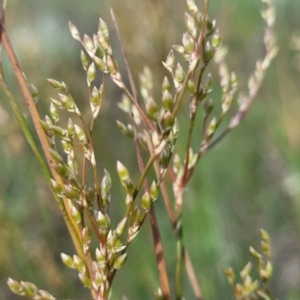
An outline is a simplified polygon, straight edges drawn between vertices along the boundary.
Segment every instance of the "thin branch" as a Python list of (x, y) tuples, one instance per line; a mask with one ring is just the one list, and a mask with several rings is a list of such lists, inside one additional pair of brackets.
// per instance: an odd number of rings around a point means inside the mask
[[(187, 274), (194, 293), (195, 297), (196, 300), (203, 300), (202, 295), (202, 293), (199, 285), (197, 279), (195, 272), (193, 268), (193, 265), (189, 256), (188, 252), (183, 245), (183, 257)], [(169, 219), (174, 233), (175, 237), (177, 236), (176, 222), (176, 218), (173, 210), (169, 196), (165, 183), (162, 181), (160, 185), (160, 188)], [(145, 133), (148, 147), (150, 154), (153, 155), (154, 150), (151, 141), (151, 139), (148, 133)], [(160, 175), (159, 169), (159, 165), (157, 161), (155, 161), (154, 164), (155, 172), (158, 179)]]
[[(40, 141), (48, 164), (53, 177), (58, 183), (63, 184), (61, 177), (57, 173), (55, 169), (55, 164), (50, 152), (50, 148), (48, 140), (44, 130), (43, 129), (41, 124), (39, 115), (32, 97), (25, 80), (17, 58), (11, 44), (3, 23), (5, 17), (2, 17), (0, 25), (1, 35), (1, 40), (10, 62), (18, 82), (27, 105), (35, 128)], [(77, 252), (80, 257), (84, 257), (81, 242), (81, 235), (79, 231), (78, 227), (72, 219), (70, 209), (66, 198), (63, 198), (64, 207), (64, 211), (62, 211), (63, 216), (68, 228)], [(1, 14), (4, 15), (4, 9)]]

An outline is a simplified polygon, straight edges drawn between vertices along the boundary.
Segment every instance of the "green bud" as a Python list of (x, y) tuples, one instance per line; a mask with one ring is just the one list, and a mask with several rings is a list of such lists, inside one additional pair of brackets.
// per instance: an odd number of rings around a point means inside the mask
[(250, 254), (255, 258), (259, 260), (261, 259), (261, 254), (258, 253), (254, 248), (250, 246), (249, 249)]
[(80, 280), (83, 284), (85, 287), (90, 289), (92, 287), (92, 283), (90, 279), (87, 275), (80, 273), (79, 272), (78, 276)]
[(155, 101), (154, 101), (152, 97), (148, 97), (145, 104), (146, 108), (146, 112), (148, 116), (151, 120), (157, 120), (159, 110), (157, 105)]
[(24, 296), (25, 294), (23, 286), (18, 282), (15, 280), (11, 278), (8, 278), (7, 283), (7, 284), (11, 291), (15, 293), (16, 294)]
[(101, 32), (105, 39), (108, 41), (109, 37), (109, 31), (106, 23), (105, 22), (102, 18), (99, 18), (99, 21), (98, 32)]
[(188, 83), (188, 88), (191, 95), (194, 95), (196, 91), (195, 83), (191, 80), (189, 80)]
[(119, 236), (120, 236), (124, 233), (127, 223), (128, 218), (126, 217), (127, 218), (123, 218), (119, 223), (117, 226), (116, 230), (116, 234)]
[(175, 118), (175, 121), (172, 129), (173, 137), (176, 141), (179, 135), (179, 123), (177, 118)]
[(127, 253), (125, 253), (121, 255), (115, 260), (114, 265), (114, 269), (120, 269), (124, 264), (127, 258)]
[(54, 125), (53, 124), (52, 129), (56, 135), (60, 136), (61, 137), (65, 137), (67, 133), (68, 132), (64, 129), (58, 126)]
[(172, 49), (171, 49), (166, 59), (166, 63), (165, 61), (164, 65), (166, 68), (167, 69), (170, 71), (171, 69), (171, 72), (173, 68), (175, 63), (175, 57)]
[(241, 272), (240, 271), (240, 275), (243, 280), (249, 275), (252, 268), (252, 266), (251, 262), (248, 262)]
[(52, 87), (59, 90), (63, 90), (63, 87), (61, 83), (60, 82), (53, 79), (47, 79), (47, 80), (51, 85)]
[(209, 41), (207, 41), (205, 45), (203, 59), (204, 57), (204, 61), (207, 62), (211, 59), (214, 53)]
[(73, 188), (72, 186), (68, 185), (64, 185), (64, 193), (67, 198), (71, 200), (78, 200), (80, 197), (79, 191), (78, 190)]
[(72, 97), (70, 96), (68, 96), (60, 93), (57, 95), (59, 95), (61, 102), (64, 108), (70, 112), (75, 112), (76, 106), (74, 101)]
[(74, 262), (71, 256), (67, 255), (68, 254), (61, 253), (61, 258), (63, 262), (67, 267), (71, 268), (75, 268)]
[(166, 111), (166, 112), (163, 117), (161, 122), (161, 126), (163, 130), (164, 131), (166, 132), (172, 129), (173, 125), (174, 125), (175, 119), (170, 111)]
[(125, 188), (127, 194), (132, 195), (134, 191), (134, 188), (133, 183), (131, 179), (132, 178), (127, 178), (123, 180), (122, 183)]
[(109, 50), (109, 43), (108, 39), (104, 36), (102, 32), (98, 32), (98, 41), (99, 45), (103, 50), (104, 52), (108, 52)]
[(75, 267), (76, 268), (78, 272), (83, 273), (87, 272), (86, 271), (86, 267), (84, 262), (79, 256), (75, 255), (73, 255), (73, 259)]
[(172, 48), (176, 51), (181, 54), (185, 54), (185, 48), (181, 45), (173, 45)]
[(117, 254), (114, 252), (110, 252), (109, 251), (107, 260), (108, 264), (108, 268), (110, 269), (112, 268), (117, 257)]
[(221, 42), (221, 38), (218, 32), (217, 32), (213, 35), (212, 40), (212, 45), (214, 48), (218, 48), (220, 46)]
[(87, 70), (87, 73), (86, 74), (88, 82), (91, 83), (95, 80), (96, 74), (96, 69), (95, 64), (96, 63), (92, 62)]
[(39, 290), (39, 292), (38, 293), (41, 298), (39, 299), (44, 300), (56, 300), (54, 296), (51, 295), (51, 294), (44, 290)]
[(173, 103), (173, 99), (171, 94), (168, 90), (164, 90), (163, 92), (162, 99), (163, 108), (166, 110), (170, 110), (172, 107)]
[(84, 36), (83, 43), (85, 47), (88, 51), (92, 51), (96, 48), (95, 47), (93, 40), (89, 36), (85, 34)]
[(74, 124), (71, 118), (70, 117), (68, 121), (68, 125), (67, 127), (68, 133), (71, 138), (72, 140), (75, 135), (75, 129)]
[(100, 97), (98, 89), (94, 86), (92, 90), (91, 97), (91, 102), (94, 106), (98, 106), (100, 102)]
[(174, 77), (177, 82), (182, 83), (184, 80), (185, 74), (182, 67), (181, 66), (179, 62), (176, 67)]
[(196, 14), (194, 13), (198, 12), (198, 9), (194, 1), (195, 0), (187, 0), (186, 3), (187, 1), (187, 6), (189, 10), (192, 14)]
[(76, 224), (81, 225), (82, 223), (82, 218), (81, 214), (75, 206), (71, 201), (70, 199), (68, 202), (68, 203), (71, 210), (71, 214), (72, 218)]
[(195, 43), (191, 35), (187, 33), (184, 33), (182, 39), (183, 47), (184, 45), (185, 53), (186, 53), (190, 54), (194, 52), (195, 48)]
[(163, 149), (160, 154), (159, 160), (159, 164), (161, 168), (165, 169), (167, 168), (171, 157), (171, 153), (169, 149), (167, 147)]
[(42, 120), (40, 120), (42, 126), (45, 132), (48, 134), (48, 132), (52, 131), (52, 126), (51, 126), (46, 122)]
[(52, 118), (54, 121), (54, 123), (57, 123), (59, 120), (59, 115), (57, 110), (54, 104), (51, 101), (50, 106), (50, 114)]
[(163, 92), (170, 89), (170, 83), (167, 76), (165, 76), (163, 80), (162, 86), (162, 90)]
[(115, 74), (119, 71), (118, 70), (115, 60), (109, 55), (107, 55), (106, 60), (106, 66), (108, 71), (110, 75), (117, 75)]
[(98, 264), (105, 264), (106, 266), (106, 253), (105, 248), (101, 249), (96, 248), (95, 254), (96, 258)]
[(105, 169), (104, 170), (104, 177), (106, 182), (107, 182), (109, 189), (111, 188), (112, 184), (112, 180), (109, 172)]
[(153, 181), (150, 187), (149, 194), (150, 192), (150, 196), (153, 202), (158, 198), (158, 189), (156, 184), (155, 181)]
[(88, 56), (86, 54), (83, 50), (81, 50), (80, 57), (81, 63), (82, 65), (84, 70), (87, 70), (87, 68), (89, 64)]
[(31, 297), (35, 295), (36, 293), (37, 295), (38, 289), (33, 283), (29, 282), (24, 282), (22, 281), (20, 282), (26, 294), (26, 296)]
[(68, 178), (68, 180), (71, 185), (72, 186), (77, 189), (80, 190), (81, 188), (81, 186), (78, 181), (75, 175), (71, 172), (70, 171)]
[(100, 229), (109, 229), (110, 227), (110, 220), (108, 215), (107, 214), (105, 215), (100, 211), (98, 211), (96, 215), (96, 217), (97, 225), (98, 225)]
[(196, 28), (196, 24), (195, 20), (190, 14), (186, 13), (185, 14), (185, 23), (186, 27), (189, 32), (193, 32)]
[(69, 171), (68, 167), (64, 164), (57, 163), (56, 165), (55, 163), (55, 169), (58, 174), (63, 177), (66, 178), (68, 177), (70, 172)]
[(121, 181), (123, 182), (125, 180), (129, 178), (129, 173), (126, 167), (119, 161), (117, 161), (117, 172)]
[(143, 195), (141, 200), (141, 204), (143, 208), (147, 211), (151, 208), (152, 204), (152, 200), (149, 193), (146, 191)]
[(75, 124), (74, 123), (75, 133), (77, 138), (81, 143), (86, 144), (88, 143), (87, 140), (85, 133), (82, 128)]
[(92, 237), (92, 234), (90, 229), (88, 228), (90, 227), (85, 226), (82, 230), (82, 241), (84, 245), (89, 245), (91, 241)]
[[(141, 221), (141, 213), (138, 207), (136, 205), (133, 210), (133, 223), (134, 227), (136, 225), (140, 225)], [(150, 188), (150, 197), (151, 195), (151, 186)]]
[(62, 103), (59, 101), (55, 99), (51, 98), (50, 97), (51, 102), (57, 107), (61, 109), (63, 109), (64, 108)]
[(206, 136), (206, 139), (210, 139), (213, 135), (214, 134), (217, 127), (217, 122), (216, 118), (213, 118), (210, 122), (208, 128), (207, 128), (205, 136)]
[(69, 29), (73, 38), (76, 40), (80, 41), (80, 37), (79, 32), (75, 25), (69, 21)]
[(261, 241), (261, 248), (263, 252), (267, 255), (270, 255), (270, 247), (269, 243), (264, 242), (266, 241)]
[(57, 182), (51, 178), (50, 177), (51, 186), (54, 192), (58, 197), (62, 197), (64, 196), (63, 189), (62, 185)]
[(207, 20), (206, 25), (206, 32), (207, 30), (206, 35), (207, 37), (212, 34), (215, 29), (216, 25), (216, 20), (210, 21), (211, 20)]
[(104, 60), (96, 56), (94, 56), (93, 59), (96, 65), (103, 73), (107, 73), (107, 68), (105, 62), (103, 61)]
[(50, 148), (49, 150), (52, 158), (53, 158), (56, 163), (64, 164), (64, 160), (63, 159), (59, 154), (58, 152), (53, 149)]
[(261, 236), (263, 240), (264, 241), (268, 243), (270, 242), (270, 237), (268, 233), (263, 229), (260, 230)]
[(261, 269), (260, 271), (260, 275), (261, 279), (265, 282), (269, 280), (271, 277), (273, 272), (273, 268), (271, 263), (272, 262), (268, 261), (266, 266), (265, 269)]
[(127, 194), (125, 200), (125, 202), (126, 208), (130, 208), (133, 202), (133, 199), (132, 194), (128, 193)]

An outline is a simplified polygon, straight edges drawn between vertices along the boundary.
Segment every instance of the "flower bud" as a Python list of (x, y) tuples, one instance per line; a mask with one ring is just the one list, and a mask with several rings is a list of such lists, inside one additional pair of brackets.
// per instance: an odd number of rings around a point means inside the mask
[(196, 27), (196, 23), (195, 20), (190, 14), (186, 13), (185, 14), (185, 23), (186, 27), (189, 32), (193, 32), (194, 31)]
[(93, 40), (89, 36), (85, 34), (84, 36), (83, 43), (85, 48), (89, 51), (93, 51), (95, 48)]
[(125, 253), (121, 255), (115, 260), (114, 265), (114, 269), (120, 269), (124, 264), (127, 258), (127, 253)]
[(74, 262), (72, 257), (66, 254), (62, 253), (61, 254), (61, 258), (63, 262), (67, 267), (71, 268), (75, 268)]
[(185, 54), (186, 53), (190, 54), (194, 52), (195, 48), (195, 43), (191, 35), (187, 33), (184, 33), (183, 35), (182, 42), (185, 50)]
[(75, 25), (69, 21), (69, 29), (73, 38), (76, 40), (80, 41), (80, 37), (79, 32)]
[(78, 276), (80, 280), (86, 288), (90, 288), (92, 287), (92, 283), (90, 279), (87, 275), (80, 273), (79, 272)]
[(161, 124), (162, 130), (166, 132), (172, 129), (173, 125), (174, 125), (175, 119), (170, 111), (167, 111), (164, 115), (162, 119)]
[(96, 71), (95, 64), (96, 63), (92, 62), (87, 70), (87, 73), (86, 74), (88, 82), (91, 83), (95, 80), (96, 75)]
[(143, 195), (141, 200), (141, 204), (143, 208), (147, 211), (151, 208), (152, 204), (152, 200), (148, 192), (146, 191)]
[(162, 99), (163, 108), (166, 110), (170, 110), (172, 107), (173, 103), (173, 99), (171, 94), (168, 90), (164, 90), (163, 92)]
[(182, 83), (184, 80), (185, 74), (182, 67), (181, 66), (179, 62), (176, 67), (174, 77), (177, 82)]
[(84, 70), (86, 70), (89, 64), (88, 57), (84, 51), (82, 50), (81, 49), (80, 57), (81, 63), (83, 67)]
[(151, 198), (153, 202), (158, 198), (158, 189), (156, 184), (155, 181), (153, 181), (150, 187), (149, 193)]

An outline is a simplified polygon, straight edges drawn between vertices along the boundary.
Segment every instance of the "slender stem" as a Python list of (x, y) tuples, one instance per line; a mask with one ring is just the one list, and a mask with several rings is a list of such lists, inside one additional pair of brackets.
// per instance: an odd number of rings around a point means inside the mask
[(124, 84), (122, 89), (125, 93), (130, 99), (134, 104), (139, 112), (141, 116), (141, 118), (144, 123), (152, 132), (156, 131), (155, 127), (154, 126), (151, 122), (147, 117), (143, 110), (137, 101), (129, 91), (125, 85)]
[(149, 159), (143, 171), (142, 172), (141, 176), (140, 176), (134, 191), (133, 194), (133, 199), (135, 199), (139, 191), (140, 190), (145, 179), (147, 174), (152, 166), (157, 157), (158, 157), (159, 153), (153, 153)]
[[(58, 183), (63, 184), (62, 178), (58, 175), (55, 169), (54, 161), (51, 156), (49, 142), (40, 122), (40, 118), (32, 97), (25, 80), (17, 58), (13, 49), (6, 31), (3, 24), (3, 17), (0, 24), (1, 34), (1, 40), (8, 57), (11, 64), (20, 87), (26, 103), (28, 107), (33, 123), (38, 135), (40, 141), (48, 164), (53, 177)], [(81, 236), (78, 227), (71, 217), (71, 213), (66, 198), (63, 198), (63, 208), (62, 212), (63, 216), (68, 228), (78, 255), (83, 258), (84, 256), (82, 248)]]
[[(193, 265), (190, 259), (188, 252), (183, 245), (182, 248), (183, 248), (184, 262), (186, 271), (195, 296), (195, 300), (203, 300), (201, 290), (197, 280), (197, 278), (193, 268)], [(161, 182), (160, 187), (160, 188), (163, 198), (167, 212), (175, 237), (177, 237), (176, 218), (174, 213), (172, 207), (168, 192), (166, 186), (164, 182)], [(145, 133), (149, 152), (152, 156), (154, 151), (153, 148), (150, 137), (148, 133)], [(159, 170), (159, 166), (157, 161), (155, 161), (154, 164), (155, 172), (158, 179), (160, 175)]]

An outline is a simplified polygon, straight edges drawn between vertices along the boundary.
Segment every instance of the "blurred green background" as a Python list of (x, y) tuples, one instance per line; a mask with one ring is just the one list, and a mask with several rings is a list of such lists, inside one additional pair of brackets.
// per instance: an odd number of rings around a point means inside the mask
[[(185, 195), (184, 212), (184, 239), (191, 256), (205, 299), (234, 299), (222, 269), (231, 265), (238, 272), (249, 259), (248, 248), (250, 244), (259, 250), (259, 229), (264, 227), (271, 235), (273, 246), (274, 276), (272, 282), (275, 299), (290, 300), (300, 299), (300, 135), (299, 131), (300, 99), (300, 48), (298, 54), (292, 43), (292, 37), (300, 33), (300, 0), (276, 0), (277, 14), (276, 28), (280, 50), (277, 58), (268, 71), (265, 82), (256, 102), (244, 122), (201, 161)], [(111, 40), (123, 74), (124, 68), (109, 11), (110, 6), (114, 9), (133, 70), (136, 79), (145, 64), (154, 72), (159, 96), (161, 79), (166, 74), (161, 64), (168, 53), (171, 45), (180, 43), (184, 27), (183, 15), (186, 10), (185, 1), (164, 0), (122, 1), (64, 0), (9, 1), (6, 19), (6, 27), (28, 80), (36, 85), (40, 94), (40, 111), (43, 116), (49, 104), (49, 96), (54, 96), (45, 79), (52, 78), (65, 81), (84, 112), (88, 113), (89, 108), (85, 78), (79, 59), (80, 45), (71, 38), (68, 28), (68, 19), (75, 23), (81, 33), (91, 34), (96, 31), (99, 17), (105, 19), (110, 28)], [(68, 233), (38, 164), (26, 142), (6, 100), (1, 92), (0, 116), (0, 280), (0, 300), (21, 299), (8, 292), (5, 282), (8, 276), (18, 280), (28, 280), (49, 291), (59, 299), (89, 299), (88, 291), (81, 288), (75, 272), (64, 267), (60, 260), (60, 252), (74, 254)], [(245, 89), (248, 75), (252, 72), (257, 58), (261, 58), (264, 53), (262, 38), (264, 25), (259, 13), (262, 6), (259, 0), (211, 1), (210, 18), (216, 19), (225, 45), (229, 48), (228, 62), (230, 69), (236, 71), (241, 87)], [(115, 170), (116, 159), (128, 166), (135, 179), (137, 174), (134, 148), (130, 140), (120, 134), (115, 123), (116, 118), (126, 121), (126, 117), (115, 105), (121, 98), (120, 89), (109, 83), (105, 99), (96, 128), (95, 141), (97, 152), (99, 173), (106, 167), (113, 176), (112, 223), (116, 224), (124, 209), (123, 196)], [(116, 278), (112, 299), (121, 299), (123, 294), (129, 299), (153, 299), (152, 294), (158, 286), (158, 282), (150, 229), (148, 222), (129, 250), (129, 259)], [(174, 278), (176, 245), (162, 201), (156, 201), (156, 209), (166, 254), (170, 278)], [(12, 71), (4, 56), (4, 70), (9, 84), (19, 103), (23, 102)], [(176, 149), (182, 154), (187, 123), (181, 123), (182, 134)], [(189, 284), (186, 280), (184, 286), (185, 299), (194, 299)], [(187, 107), (182, 110), (181, 121), (188, 117)], [(21, 104), (24, 114), (28, 118), (25, 105)], [(198, 1), (200, 8), (203, 1)]]

